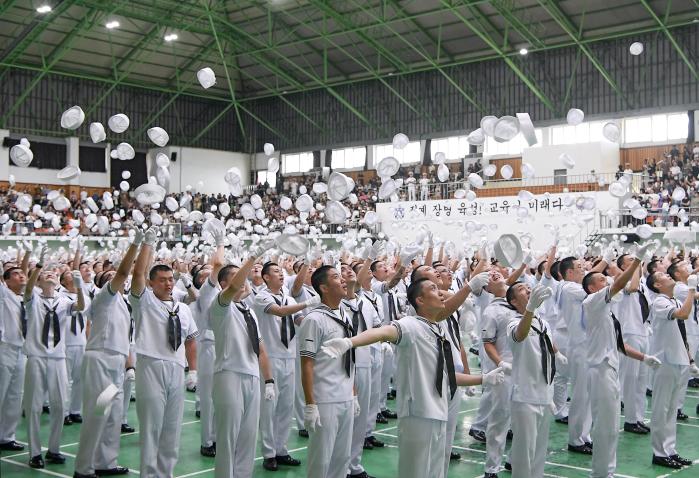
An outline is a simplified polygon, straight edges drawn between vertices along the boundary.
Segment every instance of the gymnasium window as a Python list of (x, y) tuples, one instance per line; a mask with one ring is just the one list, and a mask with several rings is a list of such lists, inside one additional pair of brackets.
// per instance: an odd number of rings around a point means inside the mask
[(382, 159), (389, 156), (393, 156), (398, 160), (400, 164), (416, 164), (421, 162), (420, 149), (420, 141), (414, 141), (409, 143), (404, 149), (395, 149), (392, 144), (378, 145), (374, 146), (374, 164), (376, 165)]
[(467, 140), (467, 136), (455, 136), (451, 137), (432, 139), (430, 149), (431, 149), (432, 159), (434, 161), (436, 153), (440, 152), (445, 154), (447, 161), (461, 159), (469, 154), (469, 144)]
[[(487, 136), (484, 146), (484, 151), (483, 155), (487, 157), (499, 155), (508, 156), (520, 156), (524, 148), (530, 147), (522, 134), (518, 134), (515, 138), (507, 142), (501, 143), (497, 142), (494, 138)], [(532, 147), (540, 147), (543, 140), (542, 130), (538, 128), (534, 130), (538, 142)]]
[(606, 122), (602, 121), (595, 121), (591, 122), (584, 122), (576, 126), (566, 125), (552, 126), (550, 129), (550, 144), (554, 145), (577, 144), (595, 142), (602, 140), (602, 128)]
[(262, 171), (257, 171), (257, 184), (264, 184), (266, 180), (271, 188), (276, 188), (276, 173), (270, 173), (266, 170)]
[(670, 113), (630, 118), (624, 119), (624, 143), (664, 143), (675, 140), (686, 140), (688, 136), (689, 119), (687, 113)]
[(349, 169), (364, 168), (366, 161), (366, 146), (356, 147), (338, 149), (332, 149), (331, 165), (332, 169)]
[(284, 154), (281, 155), (282, 165), (282, 171), (284, 174), (293, 173), (304, 173), (310, 171), (313, 167), (313, 152), (302, 152), (304, 153)]

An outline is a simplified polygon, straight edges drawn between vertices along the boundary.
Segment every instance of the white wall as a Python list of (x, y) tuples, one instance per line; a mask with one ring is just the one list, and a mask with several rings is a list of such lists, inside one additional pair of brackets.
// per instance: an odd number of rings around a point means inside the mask
[[(465, 233), (465, 225), (468, 221), (488, 225), (487, 238), (493, 240), (505, 233), (517, 234), (530, 233), (533, 237), (532, 248), (536, 250), (544, 250), (550, 246), (553, 238), (549, 230), (544, 228), (544, 224), (549, 223), (562, 228), (562, 236), (569, 235), (573, 238), (568, 247), (573, 247), (581, 242), (598, 227), (598, 211), (605, 211), (611, 208), (618, 208), (618, 200), (606, 192), (599, 192), (540, 195), (535, 196), (536, 202), (532, 202), (529, 211), (531, 219), (520, 223), (512, 209), (504, 210), (500, 206), (520, 204), (516, 196), (510, 196), (476, 199), (480, 214), (473, 215), (469, 201), (454, 199), (448, 200), (413, 202), (390, 202), (377, 204), (377, 213), (380, 219), (382, 232), (389, 238), (395, 238), (402, 242), (414, 240), (420, 227), (424, 224), (441, 239), (454, 241), (460, 250), (467, 243), (478, 244), (482, 239), (483, 233)], [(593, 197), (596, 202), (596, 209), (589, 212), (594, 214), (595, 219), (581, 226), (575, 225), (575, 217), (580, 217), (581, 213), (576, 210), (573, 216), (563, 213), (561, 209), (552, 207), (555, 201), (564, 201), (566, 196), (579, 197)], [(410, 211), (413, 206), (426, 207), (426, 214), (418, 210)], [(492, 204), (498, 204), (498, 213), (491, 212)], [(451, 207), (451, 214), (447, 217), (444, 206)], [(548, 198), (549, 209), (540, 205)], [(459, 208), (465, 208), (466, 214), (460, 213)], [(436, 215), (438, 205), (440, 216)]]
[(592, 169), (599, 173), (605, 173), (616, 171), (620, 162), (619, 144), (607, 141), (569, 145), (546, 146), (531, 148), (524, 148), (521, 161), (529, 163), (533, 166), (538, 177), (554, 176), (554, 170), (565, 168), (559, 160), (560, 154), (567, 153), (575, 162), (575, 167), (567, 171), (568, 176), (579, 175), (589, 175)]

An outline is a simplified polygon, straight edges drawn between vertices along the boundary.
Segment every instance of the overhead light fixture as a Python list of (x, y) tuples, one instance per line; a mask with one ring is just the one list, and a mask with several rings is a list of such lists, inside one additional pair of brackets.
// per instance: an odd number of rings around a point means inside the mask
[(120, 23), (118, 21), (114, 20), (113, 21), (107, 22), (104, 26), (108, 29), (114, 29), (119, 27), (120, 25)]
[(519, 50), (519, 54), (523, 56), (528, 54), (528, 49), (526, 48), (522, 48)]
[(39, 13), (42, 14), (48, 13), (52, 11), (52, 7), (49, 5), (45, 4), (40, 6), (35, 10)]
[(170, 33), (170, 34), (165, 35), (164, 39), (166, 42), (170, 42), (178, 39), (178, 35), (174, 33)]

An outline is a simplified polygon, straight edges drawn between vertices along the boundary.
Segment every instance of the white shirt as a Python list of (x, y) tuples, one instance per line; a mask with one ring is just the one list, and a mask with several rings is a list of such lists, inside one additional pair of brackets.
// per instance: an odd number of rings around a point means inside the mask
[(194, 318), (199, 333), (198, 342), (214, 342), (214, 334), (210, 327), (208, 322), (209, 312), (209, 308), (215, 300), (217, 295), (222, 290), (218, 284), (214, 285), (208, 278), (201, 287), (199, 291), (199, 295), (196, 301), (190, 305), (190, 309)]
[[(52, 298), (43, 297), (38, 290), (34, 290), (28, 301), (25, 302), (27, 323), (27, 335), (23, 346), (23, 350), (26, 356), (44, 357), (61, 359), (66, 357), (65, 350), (65, 337), (68, 331), (68, 327), (73, 306), (73, 302), (66, 297), (56, 295)], [(55, 309), (59, 322), (59, 328), (60, 340), (54, 345), (54, 331), (53, 324), (49, 324), (48, 346), (43, 345), (42, 338), (46, 314), (49, 309)]]
[[(622, 299), (619, 304), (617, 317), (621, 325), (623, 334), (625, 335), (647, 336), (647, 329), (643, 321), (642, 311), (639, 296), (645, 292), (645, 287), (641, 286), (638, 292), (627, 292), (626, 287), (623, 292)], [(650, 309), (651, 302), (648, 298), (648, 296), (644, 294)]]
[(209, 324), (215, 337), (215, 355), (214, 372), (229, 371), (259, 377), (259, 360), (254, 351), (244, 316), (239, 307), (250, 311), (255, 322), (255, 326), (260, 343), (264, 340), (261, 337), (254, 312), (243, 304), (232, 303), (224, 307), (219, 300), (220, 295), (217, 295), (208, 310)]
[(349, 377), (345, 368), (345, 357), (343, 356), (338, 359), (332, 358), (320, 350), (324, 343), (331, 339), (347, 337), (345, 330), (339, 322), (346, 323), (351, 326), (350, 318), (346, 316), (343, 309), (333, 309), (321, 304), (306, 315), (299, 330), (299, 356), (314, 359), (313, 374), (313, 397), (316, 403), (334, 403), (345, 402), (353, 399), (354, 369), (354, 364), (351, 363)]
[[(384, 324), (388, 324), (397, 319), (400, 318), (398, 303), (396, 296), (397, 291), (396, 288), (389, 290), (386, 289), (386, 283), (372, 278), (371, 283), (371, 288), (374, 293), (380, 297), (383, 307), (383, 314), (382, 319)], [(392, 307), (393, 308), (395, 315), (391, 316), (390, 312)]]
[(0, 322), (1, 342), (10, 344), (20, 348), (24, 342), (21, 330), (21, 324), (20, 320), (21, 314), (22, 295), (16, 294), (4, 284), (0, 282)]
[(606, 360), (611, 367), (618, 371), (620, 361), (615, 328), (612, 316), (612, 305), (609, 285), (599, 291), (589, 295), (583, 302), (585, 324), (587, 335), (587, 361), (590, 366), (597, 366)]
[(408, 190), (415, 191), (416, 187), (416, 179), (413, 177), (409, 177), (405, 179), (405, 183), (407, 184)]
[(461, 348), (460, 331), (458, 322), (457, 313), (455, 312), (446, 319), (438, 323), (438, 324), (442, 330), (443, 335), (446, 337), (450, 344), (452, 353), (452, 359), (456, 373), (464, 373), (464, 366), (461, 354)]
[[(696, 305), (696, 299), (689, 314), (689, 318), (685, 322), (685, 326), (687, 335), (695, 336), (699, 335), (699, 323), (696, 322), (699, 317)], [(687, 297), (689, 290), (687, 284), (681, 282), (677, 282), (673, 292), (676, 299), (682, 304)]]
[(428, 178), (421, 178), (419, 181), (419, 182), (421, 186), (421, 190), (426, 191), (428, 190), (429, 180)]
[(678, 320), (672, 316), (682, 306), (677, 299), (668, 297), (662, 294), (658, 294), (651, 307), (651, 321), (653, 333), (653, 339), (651, 342), (651, 354), (655, 355), (664, 363), (676, 365), (689, 365), (688, 355), (682, 338), (678, 324)]
[[(174, 362), (185, 368), (185, 341), (196, 338), (198, 334), (197, 328), (189, 308), (185, 303), (159, 300), (150, 288), (145, 288), (140, 297), (130, 292), (129, 299), (132, 306), (135, 323), (135, 331), (136, 353), (145, 356), (156, 359)], [(170, 311), (177, 312), (181, 323), (181, 344), (175, 352), (168, 341), (168, 316)]]
[(111, 290), (111, 286), (108, 284), (97, 292), (90, 306), (89, 314), (91, 323), (90, 334), (86, 346), (86, 350), (108, 350), (128, 357), (130, 347), (129, 332), (131, 325), (131, 317), (125, 300), (122, 294)]
[[(66, 346), (85, 346), (87, 341), (86, 330), (89, 315), (88, 313), (91, 302), (88, 296), (84, 293), (84, 311), (82, 312), (72, 311), (68, 326), (68, 332), (66, 335)], [(66, 297), (74, 303), (77, 303), (77, 294), (66, 291), (59, 294)], [(75, 333), (73, 333), (73, 321), (75, 321)], [(80, 325), (80, 318), (82, 315), (82, 320), (83, 326)]]
[[(507, 325), (516, 313), (508, 304), (505, 298), (496, 297), (491, 303), (483, 312), (481, 334), (483, 343), (493, 343), (502, 360), (511, 363), (513, 359), (512, 351), (509, 345), (507, 337)], [(486, 353), (481, 358), (483, 373), (487, 373), (496, 368), (497, 366)]]
[[(353, 324), (354, 330), (354, 334), (356, 335), (367, 330), (381, 325), (380, 319), (374, 308), (367, 299), (360, 296), (352, 299), (343, 299), (340, 305), (348, 321)], [(355, 363), (356, 367), (371, 367), (371, 351), (370, 347), (358, 347), (355, 352)], [(355, 311), (357, 314), (357, 327), (354, 327), (354, 319)]]
[[(287, 321), (286, 331), (287, 345), (286, 347), (281, 340), (282, 332), (282, 321), (284, 318), (268, 313), (269, 309), (275, 305), (293, 305), (297, 302), (292, 298), (284, 294), (274, 295), (267, 289), (260, 291), (255, 297), (253, 309), (257, 318), (260, 331), (266, 345), (266, 349), (269, 357), (281, 359), (295, 359), (297, 347), (297, 331), (293, 323), (293, 314), (288, 315), (292, 320)], [(292, 338), (292, 331), (295, 332)]]
[(411, 416), (443, 421), (448, 421), (448, 405), (450, 394), (446, 364), (442, 379), (442, 393), (441, 398), (435, 387), (437, 364), (437, 360), (439, 355), (437, 334), (444, 338), (443, 330), (436, 324), (415, 316), (407, 316), (391, 324), (398, 330), (397, 351), (397, 369), (394, 378), (396, 382), (396, 389), (400, 391), (397, 396), (397, 408), (396, 412), (399, 418)]
[(570, 347), (583, 346), (586, 339), (586, 333), (582, 326), (582, 316), (583, 312), (582, 303), (587, 296), (587, 294), (579, 283), (567, 281), (562, 281), (559, 305), (559, 314), (565, 320), (569, 335), (568, 338)]
[[(545, 333), (551, 340), (551, 334), (548, 326), (545, 321), (534, 317), (528, 336), (521, 343), (515, 340), (515, 332), (522, 318), (521, 314), (515, 312), (513, 319), (508, 325), (508, 339), (513, 353), (512, 372), (512, 401), (537, 405), (549, 405), (553, 398), (553, 381), (547, 384), (542, 365), (542, 354), (539, 340), (539, 334), (534, 330), (535, 326), (539, 331)], [(549, 354), (548, 369), (550, 370), (552, 361), (556, 359)], [(550, 372), (546, 373), (550, 378)]]
[[(318, 295), (316, 291), (310, 286), (303, 284), (300, 290), (298, 295), (293, 297), (296, 302), (299, 303), (305, 302)], [(312, 309), (308, 307), (303, 309), (299, 314), (304, 316), (312, 310)]]

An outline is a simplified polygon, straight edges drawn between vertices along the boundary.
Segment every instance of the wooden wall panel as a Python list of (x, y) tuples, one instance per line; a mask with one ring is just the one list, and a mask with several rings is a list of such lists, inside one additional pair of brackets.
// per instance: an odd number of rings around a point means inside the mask
[(514, 172), (512, 178), (521, 178), (521, 168), (522, 160), (521, 156), (516, 158), (496, 159), (489, 160), (490, 164), (494, 164), (497, 169), (496, 175), (492, 178), (497, 180), (504, 179), (500, 174), (500, 170), (503, 166), (507, 165), (511, 166)]
[(620, 164), (625, 167), (627, 163), (628, 163), (633, 171), (641, 171), (643, 167), (643, 163), (645, 159), (655, 159), (657, 162), (664, 158), (664, 155), (672, 149), (672, 145), (664, 145), (660, 146), (654, 146), (631, 148), (626, 148), (620, 149)]

